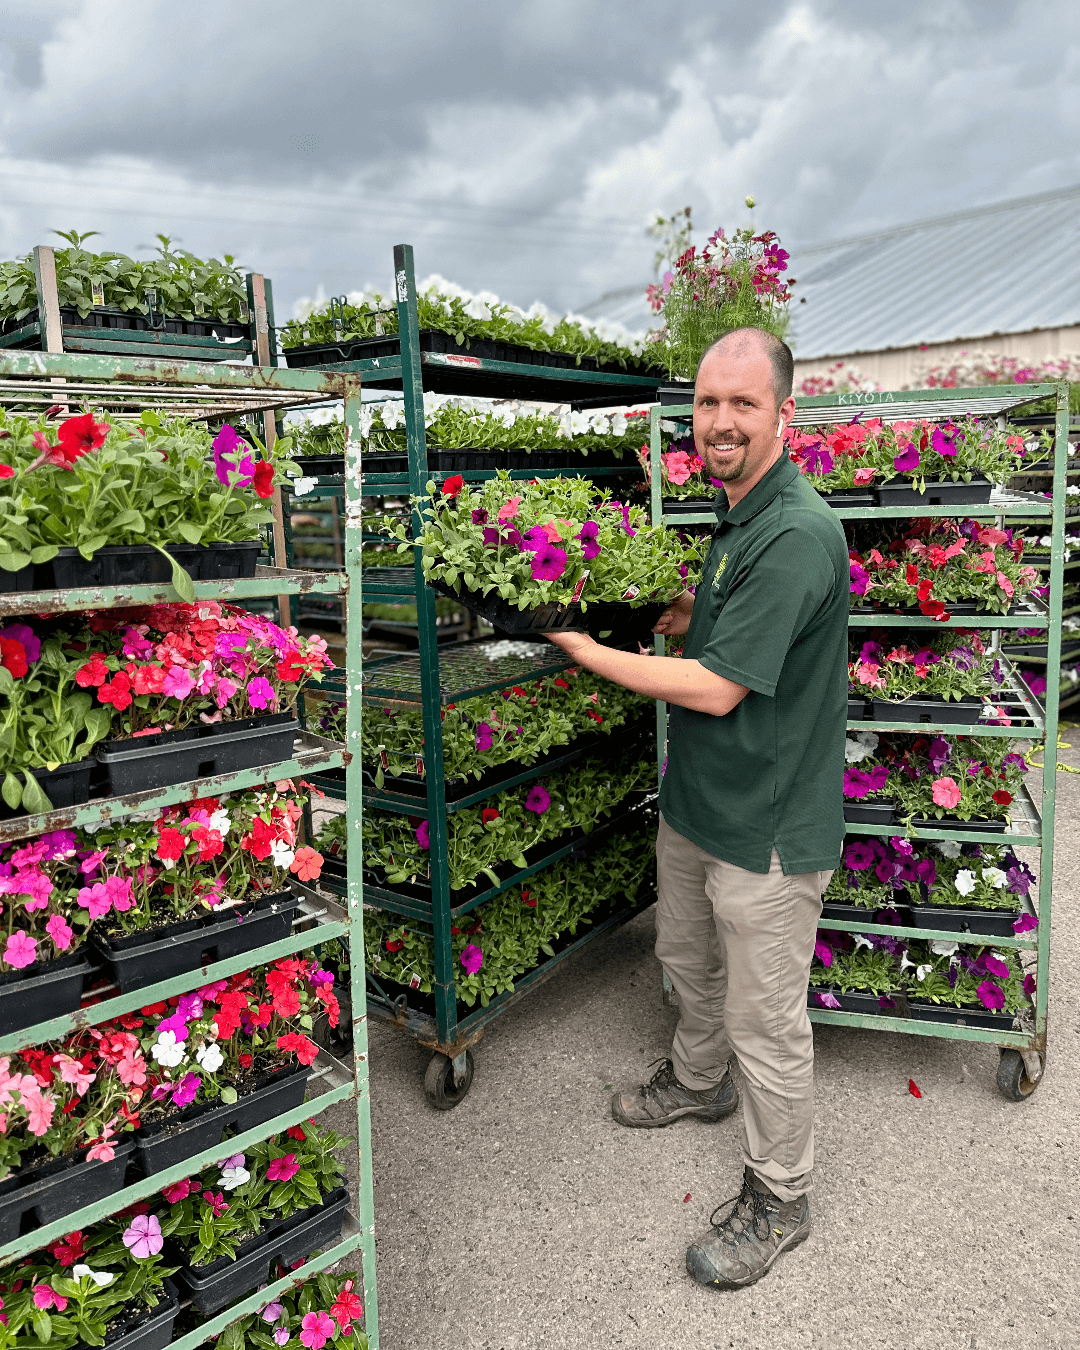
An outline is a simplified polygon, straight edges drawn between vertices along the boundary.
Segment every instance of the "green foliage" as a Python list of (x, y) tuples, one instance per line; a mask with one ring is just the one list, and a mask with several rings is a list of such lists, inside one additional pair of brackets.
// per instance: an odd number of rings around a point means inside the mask
[(850, 951), (832, 949), (832, 964), (826, 965), (818, 958), (811, 964), (809, 985), (836, 989), (843, 993), (862, 991), (880, 995), (901, 991), (904, 982), (897, 960), (886, 950), (877, 950), (861, 943)]
[(864, 641), (865, 630), (856, 630), (849, 639), (849, 692), (896, 702), (906, 699), (933, 696), (959, 702), (964, 697), (993, 697), (1001, 684), (1001, 667), (990, 647), (992, 633), (959, 629), (931, 636), (925, 641), (899, 642)]
[[(129, 312), (150, 313), (152, 295), (154, 312), (189, 319), (204, 316), (235, 322), (248, 322), (246, 284), (231, 255), (225, 254), (223, 262), (213, 258), (202, 260), (184, 249), (174, 249), (168, 236), (159, 234), (158, 257), (140, 262), (117, 252), (93, 253), (81, 245), (91, 235), (57, 231), (72, 246), (55, 250), (57, 288), (60, 307), (75, 307), (83, 318), (94, 308), (93, 288), (102, 287), (104, 305)], [(21, 319), (38, 305), (32, 253), (14, 261), (0, 262), (0, 319)]]

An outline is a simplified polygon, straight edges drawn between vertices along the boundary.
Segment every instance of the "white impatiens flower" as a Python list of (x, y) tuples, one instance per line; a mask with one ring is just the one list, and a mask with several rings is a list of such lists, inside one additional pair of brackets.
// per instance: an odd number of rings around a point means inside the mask
[(219, 1179), (219, 1183), (225, 1191), (233, 1191), (250, 1180), (250, 1172), (243, 1166), (224, 1167)]
[(89, 1276), (97, 1287), (104, 1287), (110, 1284), (115, 1278), (114, 1273), (104, 1272), (95, 1272), (87, 1264), (77, 1264), (72, 1267), (72, 1278), (79, 1279)]
[(934, 845), (945, 858), (954, 859), (961, 855), (961, 845), (954, 841), (939, 841)]
[(957, 942), (943, 939), (934, 939), (929, 942), (930, 949), (936, 954), (950, 956), (957, 951), (959, 945)]
[(974, 873), (968, 869), (963, 869), (958, 871), (954, 879), (954, 885), (959, 894), (965, 896), (969, 895), (974, 891), (976, 884), (976, 879)]
[(177, 1040), (176, 1034), (170, 1030), (159, 1033), (159, 1038), (152, 1048), (151, 1052), (152, 1058), (163, 1066), (171, 1068), (179, 1066), (187, 1056), (183, 1043)]
[(211, 1043), (199, 1049), (196, 1053), (196, 1060), (205, 1072), (212, 1074), (217, 1072), (224, 1062), (224, 1056), (217, 1043)]
[(289, 867), (294, 859), (294, 851), (284, 840), (274, 840), (271, 844), (271, 856), (275, 866), (282, 868)]
[(227, 809), (220, 808), (211, 815), (208, 824), (208, 828), (218, 832), (224, 840), (231, 827), (231, 818)]
[(1007, 880), (1007, 873), (996, 867), (984, 867), (982, 873), (982, 879), (995, 889), (1000, 889), (1006, 886)]

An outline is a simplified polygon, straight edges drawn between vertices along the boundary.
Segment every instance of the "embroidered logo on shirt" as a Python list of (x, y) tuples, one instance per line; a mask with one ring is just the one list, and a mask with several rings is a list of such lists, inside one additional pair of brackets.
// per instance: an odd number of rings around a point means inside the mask
[(715, 588), (719, 580), (725, 569), (729, 554), (725, 553), (722, 558), (715, 572), (712, 584)]

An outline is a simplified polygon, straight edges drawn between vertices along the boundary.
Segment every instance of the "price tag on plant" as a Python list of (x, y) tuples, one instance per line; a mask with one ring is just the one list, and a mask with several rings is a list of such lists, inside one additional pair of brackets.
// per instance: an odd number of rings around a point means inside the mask
[(105, 303), (103, 282), (91, 282), (92, 302), (93, 306), (98, 307), (104, 307)]
[(382, 766), (385, 771), (389, 771), (389, 764), (386, 746), (379, 746), (378, 749)]
[(632, 585), (623, 593), (621, 598), (624, 600), (628, 600), (638, 597), (641, 588), (636, 585)]
[(410, 978), (409, 985), (410, 983), (410, 988), (415, 989), (419, 988), (421, 982), (420, 977), (414, 974)]
[(416, 771), (419, 777), (425, 777), (425, 768), (424, 757), (418, 754), (416, 757)]
[(577, 582), (571, 599), (571, 603), (577, 603), (580, 599), (584, 589), (585, 584), (588, 579), (590, 574), (589, 570), (585, 570)]

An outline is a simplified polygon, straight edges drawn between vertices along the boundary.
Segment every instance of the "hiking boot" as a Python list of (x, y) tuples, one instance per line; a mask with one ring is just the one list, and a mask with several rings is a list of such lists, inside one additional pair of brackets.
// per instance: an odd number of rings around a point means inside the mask
[(676, 1078), (671, 1059), (665, 1059), (660, 1062), (660, 1067), (649, 1081), (636, 1090), (615, 1094), (612, 1099), (612, 1116), (620, 1123), (631, 1128), (655, 1128), (667, 1125), (682, 1117), (691, 1116), (712, 1122), (724, 1119), (737, 1109), (739, 1102), (738, 1092), (728, 1071), (717, 1086), (703, 1090), (687, 1088)]
[[(780, 1254), (795, 1247), (809, 1236), (811, 1227), (808, 1197), (804, 1195), (793, 1201), (781, 1201), (747, 1166), (740, 1195), (719, 1205), (711, 1217), (712, 1230), (688, 1248), (686, 1258), (687, 1271), (698, 1283), (721, 1289), (736, 1289), (752, 1284), (768, 1272)], [(729, 1203), (733, 1207), (722, 1221), (717, 1222), (717, 1215)]]

